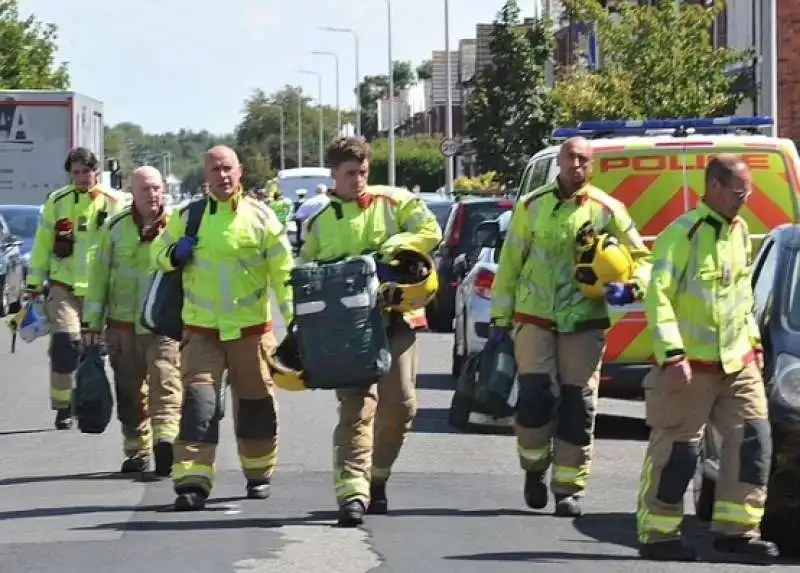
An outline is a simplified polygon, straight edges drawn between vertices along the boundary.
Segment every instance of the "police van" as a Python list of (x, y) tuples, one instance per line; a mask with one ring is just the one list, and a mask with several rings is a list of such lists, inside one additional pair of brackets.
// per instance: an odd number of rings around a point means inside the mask
[[(709, 119), (673, 119), (630, 121), (585, 121), (576, 128), (559, 128), (553, 135), (554, 141), (582, 135), (591, 141), (594, 154), (594, 169), (591, 183), (625, 204), (649, 247), (660, 232), (679, 216), (695, 207), (704, 191), (704, 170), (712, 156), (722, 153), (732, 153), (741, 157), (751, 168), (753, 179), (752, 194), (741, 213), (748, 225), (754, 242), (753, 253), (757, 252), (762, 240), (771, 229), (784, 223), (799, 221), (798, 192), (800, 188), (800, 158), (792, 140), (765, 136), (759, 132), (774, 125), (771, 117), (730, 117)], [(618, 308), (608, 307), (612, 325), (609, 331), (601, 392), (606, 395), (638, 395), (641, 391), (641, 379), (652, 361), (652, 340), (648, 332), (642, 304)], [(532, 156), (523, 172), (518, 197), (555, 180), (558, 173), (558, 146), (551, 146)]]

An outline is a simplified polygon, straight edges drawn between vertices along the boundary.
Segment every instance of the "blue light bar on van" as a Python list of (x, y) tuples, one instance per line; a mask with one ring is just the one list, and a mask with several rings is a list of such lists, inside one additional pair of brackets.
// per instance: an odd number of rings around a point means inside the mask
[(581, 122), (576, 128), (560, 128), (554, 131), (553, 138), (559, 139), (578, 136), (589, 136), (600, 133), (618, 135), (628, 135), (643, 134), (649, 131), (664, 130), (678, 130), (693, 129), (697, 134), (707, 133), (724, 132), (737, 129), (755, 129), (774, 126), (774, 118), (765, 116), (755, 117), (735, 117), (676, 119), (628, 120), (602, 120)]

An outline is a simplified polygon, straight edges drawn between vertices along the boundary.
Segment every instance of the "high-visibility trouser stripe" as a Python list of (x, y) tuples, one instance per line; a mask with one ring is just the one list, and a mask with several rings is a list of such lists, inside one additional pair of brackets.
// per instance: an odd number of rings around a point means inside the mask
[(674, 537), (680, 538), (680, 529), (683, 519), (683, 515), (659, 515), (650, 513), (645, 501), (653, 485), (652, 476), (653, 467), (651, 458), (646, 457), (644, 462), (641, 476), (637, 515), (637, 526), (638, 538), (641, 543), (649, 543), (653, 532), (664, 538)]
[(151, 433), (148, 431), (137, 437), (124, 437), (123, 442), (123, 448), (126, 454), (130, 452), (132, 454), (136, 453), (147, 454), (150, 450), (152, 446)]
[(51, 388), (50, 393), (50, 398), (53, 403), (64, 404), (70, 404), (72, 395), (72, 390), (68, 389), (58, 390), (60, 389)]
[(198, 481), (207, 483), (209, 488), (213, 486), (215, 479), (215, 470), (214, 466), (199, 464), (192, 461), (182, 461), (173, 463), (172, 469), (173, 481), (177, 484), (186, 481)]
[(162, 442), (168, 442), (172, 443), (176, 438), (179, 432), (179, 421), (175, 420), (174, 422), (166, 423), (152, 423), (153, 440), (155, 443)]
[(565, 485), (573, 485), (580, 488), (584, 488), (587, 486), (589, 475), (589, 467), (573, 467), (554, 465), (552, 471), (552, 482)]
[(264, 469), (269, 470), (274, 469), (277, 461), (277, 450), (263, 456), (253, 457), (240, 456), (240, 461), (242, 469), (247, 470), (260, 470)]
[(714, 503), (713, 518), (713, 522), (723, 522), (752, 527), (759, 525), (764, 515), (764, 510), (745, 504), (738, 504), (722, 501), (717, 501)]
[(544, 461), (549, 459), (551, 453), (551, 449), (550, 445), (536, 449), (526, 449), (519, 445), (517, 447), (518, 455), (527, 461), (536, 463)]
[(344, 501), (352, 499), (368, 499), (370, 485), (369, 480), (365, 477), (354, 477), (356, 476), (345, 477), (337, 475), (334, 480), (336, 500)]

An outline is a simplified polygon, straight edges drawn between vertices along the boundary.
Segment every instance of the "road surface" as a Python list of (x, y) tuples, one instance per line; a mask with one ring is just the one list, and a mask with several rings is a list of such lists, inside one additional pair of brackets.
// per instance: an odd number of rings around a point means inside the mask
[[(531, 512), (524, 507), (513, 439), (506, 436), (478, 436), (455, 433), (445, 424), (449, 399), (449, 336), (423, 333), (419, 383), (420, 414), (389, 486), (392, 515), (370, 517), (362, 530), (342, 530), (331, 526), (334, 522), (330, 442), (336, 407), (331, 393), (280, 393), (281, 454), (272, 497), (265, 501), (243, 500), (244, 481), (238, 470), (230, 417), (226, 416), (218, 459), (218, 481), (208, 511), (188, 514), (170, 512), (173, 495), (169, 481), (156, 482), (118, 476), (121, 440), (116, 422), (100, 437), (52, 430), (52, 414), (48, 409), (46, 343), (19, 344), (16, 355), (8, 353), (8, 335), (0, 328), (0, 363), (4, 372), (0, 386), (0, 573), (73, 573), (92, 570), (101, 573), (221, 573), (225, 572), (342, 573), (485, 573), (526, 572), (539, 564), (554, 572), (597, 572), (748, 571), (746, 567), (700, 564), (657, 564), (636, 560), (634, 518), (637, 481), (644, 445), (640, 421), (605, 417), (600, 419), (594, 476), (585, 505), (587, 515), (574, 521)], [(692, 539), (701, 546), (709, 541), (702, 528), (691, 526)], [(637, 413), (640, 404), (622, 406)], [(786, 565), (781, 571), (800, 571)]]

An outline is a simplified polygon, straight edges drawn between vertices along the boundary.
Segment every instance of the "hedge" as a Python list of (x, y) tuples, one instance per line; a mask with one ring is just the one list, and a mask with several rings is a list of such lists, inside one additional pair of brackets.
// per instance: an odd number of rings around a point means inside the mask
[[(433, 191), (443, 186), (445, 182), (445, 162), (439, 147), (442, 139), (425, 137), (414, 137), (410, 138), (397, 138), (395, 145), (396, 185), (410, 189), (417, 185), (424, 191)], [(388, 141), (384, 139), (372, 142), (373, 156), (369, 184), (388, 184)]]

